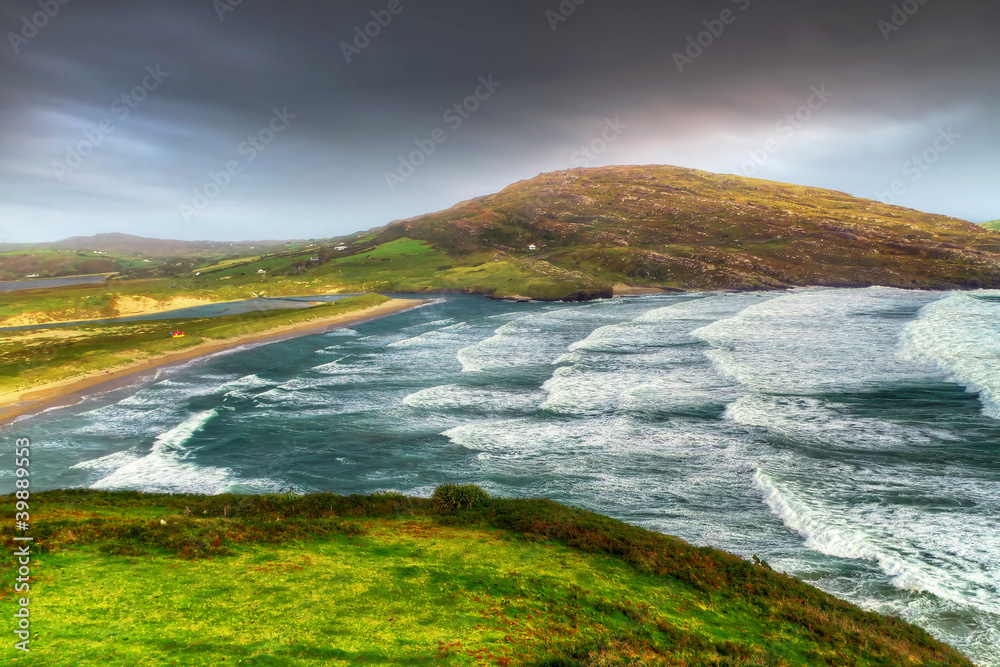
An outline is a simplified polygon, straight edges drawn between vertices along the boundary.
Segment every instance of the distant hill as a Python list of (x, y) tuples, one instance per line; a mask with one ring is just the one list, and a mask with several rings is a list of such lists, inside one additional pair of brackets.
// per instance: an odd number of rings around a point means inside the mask
[(0, 244), (0, 252), (37, 249), (84, 251), (100, 251), (108, 253), (128, 255), (142, 255), (148, 257), (166, 257), (185, 256), (195, 254), (247, 254), (264, 252), (286, 245), (290, 241), (257, 241), (235, 242), (193, 241), (169, 240), (143, 237), (120, 233), (106, 233), (90, 236), (77, 236), (58, 241), (33, 244)]
[(1000, 220), (994, 220), (994, 221), (982, 223), (982, 226), (988, 229), (996, 231), (1000, 231)]
[(33, 276), (43, 278), (105, 273), (132, 272), (141, 275), (170, 275), (186, 270), (191, 266), (224, 258), (263, 254), (285, 248), (294, 242), (278, 241), (243, 242), (185, 241), (155, 239), (117, 233), (109, 233), (90, 236), (79, 236), (60, 241), (34, 244), (0, 244), (0, 280), (18, 280)]
[(1000, 286), (1000, 240), (979, 226), (963, 220), (892, 206), (834, 191), (666, 166), (626, 166), (554, 172), (514, 184), (498, 193), (464, 202), (444, 211), (394, 223), (376, 234), (373, 245), (403, 238), (425, 241), (457, 262), (496, 259), (525, 260), (556, 271), (575, 272), (602, 283), (606, 293), (615, 282), (676, 289), (720, 288), (737, 289), (816, 285), (843, 286), (877, 285), (930, 288)]

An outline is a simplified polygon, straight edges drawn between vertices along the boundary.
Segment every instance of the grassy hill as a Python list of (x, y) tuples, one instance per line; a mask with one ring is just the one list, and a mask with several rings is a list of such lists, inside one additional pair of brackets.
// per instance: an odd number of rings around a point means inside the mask
[(294, 275), (338, 281), (349, 289), (395, 291), (462, 290), (501, 297), (520, 296), (553, 299), (585, 299), (611, 295), (615, 283), (670, 289), (761, 289), (811, 285), (850, 286), (886, 285), (907, 288), (963, 288), (1000, 286), (1000, 240), (978, 224), (861, 199), (839, 192), (664, 166), (583, 169), (547, 174), (513, 185), (496, 194), (467, 201), (445, 211), (398, 222), (343, 242), (316, 247), (309, 253), (276, 253), (264, 263), (252, 261), (209, 271), (208, 279), (246, 276), (263, 267), (271, 276)]
[(995, 220), (990, 222), (982, 223), (982, 226), (988, 229), (995, 231), (1000, 231), (1000, 220)]
[(497, 194), (465, 202), (445, 211), (396, 223), (380, 233), (378, 240), (387, 241), (399, 236), (427, 241), (453, 258), (493, 257), (526, 259), (563, 270), (580, 271), (605, 283), (622, 282), (670, 288), (764, 288), (797, 285), (879, 285), (946, 288), (1000, 285), (1000, 241), (972, 223), (856, 198), (839, 192), (671, 167), (650, 166), (583, 169), (547, 174), (515, 184)]
[[(492, 499), (475, 487), (445, 486), (429, 500), (384, 493), (373, 496), (159, 496), (74, 490), (32, 494), (31, 659), (39, 664), (86, 666), (116, 664), (137, 666), (226, 664), (287, 666), (375, 664), (592, 666), (657, 665), (708, 667), (819, 665), (971, 667), (971, 663), (915, 626), (862, 610), (769, 568), (765, 562), (752, 562), (550, 501)], [(9, 619), (17, 603), (9, 585), (0, 592), (0, 609)], [(10, 581), (17, 566), (10, 547), (2, 564)], [(14, 502), (6, 497), (3, 517), (11, 526)]]
[(30, 276), (45, 278), (110, 273), (115, 273), (125, 269), (138, 268), (142, 266), (142, 258), (109, 254), (98, 254), (93, 252), (43, 249), (27, 249), (0, 253), (0, 281), (24, 280)]

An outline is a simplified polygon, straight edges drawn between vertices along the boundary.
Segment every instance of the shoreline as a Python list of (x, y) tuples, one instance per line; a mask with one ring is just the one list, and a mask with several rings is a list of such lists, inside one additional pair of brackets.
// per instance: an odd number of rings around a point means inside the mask
[(367, 309), (275, 328), (270, 330), (219, 341), (207, 342), (188, 349), (145, 359), (114, 371), (90, 374), (28, 389), (0, 395), (0, 428), (7, 426), (19, 418), (39, 413), (48, 409), (75, 405), (99, 389), (105, 391), (125, 386), (138, 377), (165, 367), (182, 364), (192, 360), (248, 345), (257, 344), (261, 345), (351, 326), (426, 305), (430, 300), (394, 299)]
[(649, 287), (639, 287), (628, 285), (624, 283), (618, 283), (613, 286), (613, 296), (636, 296), (656, 294), (664, 294), (669, 292), (666, 289)]

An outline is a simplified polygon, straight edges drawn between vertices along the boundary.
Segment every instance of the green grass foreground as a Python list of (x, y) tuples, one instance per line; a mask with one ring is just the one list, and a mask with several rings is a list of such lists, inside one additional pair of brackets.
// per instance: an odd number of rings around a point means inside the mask
[[(31, 655), (19, 653), (8, 640), (5, 657), (48, 666), (268, 665), (673, 665), (677, 666), (800, 665), (972, 665), (917, 627), (860, 609), (760, 564), (546, 500), (496, 500), (475, 487), (440, 487), (432, 499), (409, 498), (395, 493), (347, 497), (332, 495), (174, 496), (70, 490), (32, 494)], [(0, 595), (0, 613), (11, 619), (18, 595), (6, 584)], [(11, 582), (13, 542), (7, 535), (4, 581)], [(13, 526), (13, 499), (4, 503), (4, 526)]]

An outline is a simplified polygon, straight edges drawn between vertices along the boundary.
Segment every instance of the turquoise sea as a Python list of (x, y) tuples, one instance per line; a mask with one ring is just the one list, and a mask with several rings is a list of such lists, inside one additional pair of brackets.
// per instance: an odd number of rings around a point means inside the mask
[(985, 667), (1000, 667), (1000, 292), (918, 292), (879, 288), (849, 290), (816, 288), (785, 292), (663, 295), (574, 304), (509, 303), (468, 296), (441, 296), (427, 306), (348, 329), (232, 351), (159, 372), (157, 376), (0, 428), (0, 492), (13, 491), (13, 440), (32, 438), (32, 489), (75, 487), (206, 493), (294, 490), (366, 493), (387, 489), (423, 496), (444, 482), (473, 482), (503, 496), (544, 496), (749, 557), (753, 554), (842, 598), (919, 624)]

